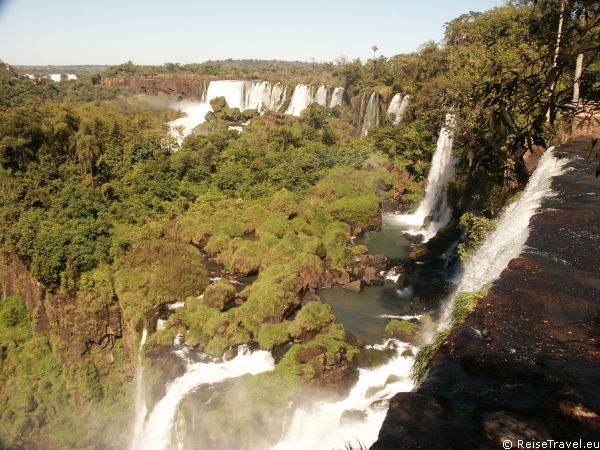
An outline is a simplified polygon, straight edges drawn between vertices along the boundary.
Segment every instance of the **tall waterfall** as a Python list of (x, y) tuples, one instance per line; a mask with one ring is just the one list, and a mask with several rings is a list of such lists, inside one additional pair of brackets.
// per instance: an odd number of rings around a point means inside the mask
[(416, 349), (408, 344), (395, 341), (389, 341), (396, 346), (395, 354), (388, 362), (374, 369), (360, 369), (358, 380), (345, 399), (337, 401), (320, 401), (309, 408), (296, 410), (289, 427), (281, 441), (275, 446), (273, 450), (338, 449), (345, 448), (346, 443), (369, 446), (376, 440), (387, 411), (386, 402), (399, 391), (410, 391), (413, 386), (410, 375), (414, 357), (401, 355), (406, 350), (416, 351)]
[(336, 87), (333, 91), (329, 106), (331, 108), (335, 107), (336, 106), (341, 106), (343, 102), (344, 88), (342, 87)]
[(129, 448), (131, 449), (135, 449), (136, 444), (139, 440), (147, 411), (143, 381), (143, 364), (142, 357), (143, 347), (145, 344), (147, 337), (147, 330), (145, 327), (142, 334), (138, 351), (135, 381), (135, 411), (134, 428), (131, 442)]
[(317, 90), (317, 91), (315, 95), (314, 102), (322, 106), (327, 106), (327, 90), (325, 86), (321, 85)]
[(448, 205), (446, 192), (448, 183), (454, 172), (455, 159), (452, 155), (454, 118), (453, 114), (447, 114), (445, 126), (441, 129), (428, 176), (424, 198), (414, 213), (392, 216), (395, 221), (409, 226), (411, 234), (422, 234), (425, 242), (430, 239), (450, 221), (452, 212)]
[(242, 109), (256, 109), (262, 112), (269, 110), (277, 111), (282, 107), (286, 99), (287, 88), (279, 83), (273, 84), (269, 82), (261, 81), (254, 82), (233, 80), (218, 80), (210, 82), (200, 102), (185, 101), (176, 103), (173, 107), (180, 110), (186, 115), (170, 122), (171, 134), (180, 142), (197, 126), (204, 122), (206, 114), (212, 110), (210, 100), (221, 96), (225, 98), (229, 107)]
[(260, 112), (269, 110), (273, 111), (277, 111), (282, 107), (286, 97), (287, 88), (278, 83), (274, 85), (269, 82), (262, 81), (258, 82), (250, 83), (245, 99), (243, 109), (256, 109)]
[(398, 116), (403, 96), (399, 93), (398, 93), (393, 96), (393, 97), (389, 104), (387, 111), (388, 115), (392, 116), (394, 125), (397, 125), (396, 120)]
[(164, 397), (155, 405), (149, 417), (145, 423), (141, 434), (132, 448), (136, 450), (160, 450), (168, 448), (172, 439), (172, 434), (178, 405), (185, 396), (202, 385), (216, 383), (249, 374), (256, 374), (274, 369), (274, 361), (270, 353), (265, 351), (258, 351), (252, 352), (246, 347), (242, 347), (236, 357), (224, 362), (196, 362), (188, 361), (188, 366), (185, 374), (171, 382)]
[(394, 125), (399, 125), (400, 123), (403, 119), (410, 100), (411, 96), (407, 94), (407, 95), (404, 96), (400, 105), (399, 110), (396, 116), (396, 120), (394, 121)]
[[(549, 148), (542, 156), (525, 189), (517, 200), (508, 205), (503, 211), (494, 230), (486, 238), (480, 247), (469, 259), (465, 265), (456, 292), (475, 292), (481, 289), (498, 278), (511, 260), (519, 256), (529, 235), (529, 222), (531, 217), (536, 214), (544, 198), (553, 195), (551, 188), (552, 178), (564, 172), (565, 159), (560, 160), (553, 155), (553, 148)], [(441, 327), (448, 326), (454, 301), (453, 296), (446, 304), (442, 311)]]
[(299, 84), (294, 89), (290, 103), (286, 112), (286, 114), (296, 116), (300, 116), (301, 112), (314, 102), (313, 89), (310, 85)]
[(364, 96), (361, 106), (361, 112), (360, 131), (361, 136), (366, 136), (370, 127), (379, 125), (380, 121), (379, 94), (374, 92), (370, 95), (368, 103), (364, 103)]

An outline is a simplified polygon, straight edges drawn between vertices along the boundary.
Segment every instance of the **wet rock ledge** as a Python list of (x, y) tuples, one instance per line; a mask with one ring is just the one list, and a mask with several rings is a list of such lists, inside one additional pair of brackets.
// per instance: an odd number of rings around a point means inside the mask
[(531, 231), (526, 250), (511, 263), (463, 325), (454, 330), (432, 361), (429, 376), (415, 392), (399, 393), (393, 399), (373, 449), (500, 449), (504, 440), (511, 439), (516, 449), (516, 440), (564, 440), (600, 441), (600, 178), (594, 178), (595, 165), (585, 161), (584, 150), (590, 143), (572, 142), (557, 149), (556, 156), (569, 158), (571, 170), (554, 180), (553, 188), (558, 195), (545, 201), (544, 210), (531, 219)]

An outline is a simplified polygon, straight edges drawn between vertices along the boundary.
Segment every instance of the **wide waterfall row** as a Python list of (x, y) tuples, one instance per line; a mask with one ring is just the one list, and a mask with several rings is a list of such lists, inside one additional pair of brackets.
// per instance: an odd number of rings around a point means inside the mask
[[(210, 100), (219, 97), (224, 97), (229, 107), (243, 110), (254, 109), (260, 112), (271, 111), (280, 111), (286, 103), (288, 96), (288, 87), (278, 83), (274, 84), (263, 81), (217, 80), (209, 83), (204, 87), (200, 102), (182, 101), (172, 106), (182, 111), (185, 115), (171, 122), (171, 134), (181, 143), (184, 137), (190, 134), (193, 129), (205, 121), (206, 114), (212, 110)], [(327, 106), (328, 98), (328, 89), (324, 84), (317, 88), (307, 85), (300, 84), (295, 87), (286, 114), (297, 116), (312, 103), (317, 103), (323, 106)], [(335, 87), (329, 101), (329, 107), (342, 105), (344, 87)]]

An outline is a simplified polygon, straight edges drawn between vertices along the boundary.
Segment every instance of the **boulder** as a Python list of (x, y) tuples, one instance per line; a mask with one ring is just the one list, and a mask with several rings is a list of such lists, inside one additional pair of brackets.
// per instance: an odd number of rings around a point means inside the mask
[(411, 244), (421, 244), (424, 240), (424, 236), (421, 234), (414, 235), (405, 232), (403, 235)]
[(362, 280), (365, 284), (369, 286), (374, 285), (381, 285), (384, 283), (384, 279), (380, 272), (373, 267), (367, 267), (364, 271), (362, 276)]
[(351, 282), (351, 280), (350, 276), (347, 272), (343, 271), (339, 276), (338, 283), (343, 285)]
[(207, 287), (203, 295), (202, 301), (205, 305), (222, 311), (230, 307), (235, 303), (236, 289), (227, 281), (222, 279)]
[(296, 358), (297, 362), (302, 364), (306, 363), (315, 358), (321, 356), (319, 355), (324, 355), (327, 350), (324, 346), (319, 345), (312, 347), (306, 348), (302, 350), (297, 354)]
[(355, 281), (342, 285), (342, 288), (352, 291), (357, 292), (361, 292), (362, 288), (362, 280), (355, 280)]

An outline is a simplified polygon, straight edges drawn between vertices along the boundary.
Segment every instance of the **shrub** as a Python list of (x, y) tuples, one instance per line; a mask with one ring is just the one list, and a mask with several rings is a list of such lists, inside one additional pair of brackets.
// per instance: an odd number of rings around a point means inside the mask
[(285, 343), (289, 340), (289, 335), (288, 330), (289, 322), (283, 322), (279, 324), (265, 324), (260, 327), (258, 334), (257, 340), (261, 349), (269, 351), (275, 347)]
[(11, 328), (26, 325), (29, 323), (29, 313), (24, 301), (17, 297), (7, 297), (4, 301), (0, 301), (0, 327), (5, 328)]
[(400, 340), (404, 342), (414, 343), (417, 339), (419, 334), (419, 329), (418, 325), (406, 320), (396, 320), (394, 319), (386, 325), (384, 333), (387, 338), (391, 338), (392, 337)]
[(294, 320), (290, 325), (288, 330), (291, 337), (297, 340), (305, 339), (311, 334), (321, 329), (335, 320), (335, 317), (331, 311), (330, 305), (317, 302), (310, 302), (302, 307)]

